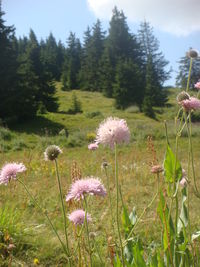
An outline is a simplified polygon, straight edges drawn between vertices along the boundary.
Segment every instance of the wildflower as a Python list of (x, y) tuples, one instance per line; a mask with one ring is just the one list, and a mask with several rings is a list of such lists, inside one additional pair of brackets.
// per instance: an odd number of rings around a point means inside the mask
[(51, 145), (47, 147), (44, 153), (44, 156), (46, 161), (50, 160), (52, 161), (56, 159), (61, 152), (62, 154), (62, 150), (57, 146), (55, 145)]
[[(78, 225), (82, 225), (84, 223), (85, 217), (85, 211), (81, 209), (80, 209), (73, 211), (68, 217), (71, 222), (73, 222), (76, 226)], [(91, 221), (92, 220), (90, 214), (87, 214), (87, 222)]]
[(187, 92), (183, 91), (177, 95), (177, 99), (178, 103), (181, 103), (181, 101), (185, 100), (190, 98), (190, 96)]
[(97, 137), (96, 141), (104, 145), (108, 145), (110, 148), (114, 148), (114, 144), (117, 143), (119, 144), (124, 142), (128, 143), (130, 138), (130, 133), (129, 129), (125, 120), (117, 118), (108, 117), (108, 118), (101, 123), (97, 131)]
[(198, 51), (194, 49), (190, 49), (187, 53), (187, 56), (191, 58), (193, 58), (193, 59), (198, 57), (199, 53)]
[(194, 86), (196, 89), (200, 90), (200, 79)]
[(186, 111), (195, 110), (196, 110), (200, 109), (200, 100), (194, 97), (189, 97), (191, 98), (181, 101), (180, 103)]
[(16, 179), (17, 172), (18, 173), (20, 173), (26, 171), (26, 167), (22, 163), (18, 163), (12, 162), (14, 163), (8, 163), (2, 167), (1, 171), (0, 172), (0, 184), (6, 184), (12, 179)]
[(35, 266), (36, 265), (39, 265), (39, 261), (36, 257), (33, 262)]
[(163, 167), (160, 165), (154, 165), (153, 167), (152, 165), (151, 171), (152, 173), (156, 173), (157, 174), (163, 171)]
[(67, 196), (66, 197), (66, 201), (69, 201), (73, 199), (76, 200), (80, 200), (80, 198), (83, 198), (85, 194), (89, 194), (94, 195), (104, 196), (106, 195), (106, 191), (103, 185), (99, 179), (92, 177), (88, 177), (88, 178), (76, 180), (71, 186), (70, 190)]
[(88, 145), (88, 149), (91, 150), (96, 150), (98, 148), (98, 144), (96, 143), (92, 143)]

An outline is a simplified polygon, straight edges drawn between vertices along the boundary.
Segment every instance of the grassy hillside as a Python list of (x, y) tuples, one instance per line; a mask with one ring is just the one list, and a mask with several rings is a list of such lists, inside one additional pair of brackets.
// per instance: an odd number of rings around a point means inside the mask
[[(173, 136), (174, 130), (174, 119), (177, 109), (176, 98), (177, 90), (173, 89), (169, 90), (169, 99), (167, 107), (157, 109), (157, 120), (153, 120), (140, 113), (137, 107), (135, 106), (130, 107), (124, 111), (118, 110), (114, 107), (114, 100), (104, 97), (101, 93), (80, 91), (76, 90), (68, 92), (61, 91), (59, 82), (57, 84), (57, 95), (60, 106), (58, 113), (48, 113), (40, 115), (35, 119), (24, 123), (12, 125), (8, 125), (9, 129), (0, 128), (0, 146), (1, 152), (19, 151), (25, 149), (44, 148), (48, 144), (54, 143), (62, 145), (65, 147), (74, 147), (86, 145), (94, 137), (95, 131), (100, 121), (109, 116), (114, 116), (126, 119), (131, 130), (132, 141), (145, 141), (148, 135), (152, 136), (157, 140), (165, 139), (164, 120), (167, 121), (169, 129), (169, 136)], [(67, 114), (71, 105), (73, 92), (75, 92), (77, 97), (82, 104), (83, 113), (79, 113), (74, 115)], [(195, 133), (196, 135), (199, 129), (195, 126)]]
[[(105, 118), (109, 116), (114, 116), (126, 119), (131, 131), (131, 141), (129, 145), (119, 148), (119, 177), (124, 195), (124, 200), (127, 204), (129, 209), (136, 208), (137, 214), (141, 214), (144, 207), (148, 204), (156, 189), (156, 177), (150, 173), (150, 164), (155, 153), (159, 163), (163, 162), (166, 144), (164, 123), (166, 119), (172, 148), (174, 147), (174, 117), (177, 109), (176, 100), (177, 90), (169, 90), (169, 106), (157, 110), (157, 120), (150, 119), (138, 112), (137, 107), (131, 107), (124, 111), (116, 110), (112, 99), (108, 99), (97, 93), (75, 91), (78, 98), (82, 104), (83, 113), (72, 115), (67, 114), (71, 104), (72, 92), (64, 92), (59, 89), (61, 85), (57, 84), (57, 94), (60, 104), (58, 113), (49, 113), (42, 115), (33, 121), (13, 126), (9, 129), (1, 128), (0, 132), (1, 152), (0, 162), (1, 166), (5, 162), (15, 161), (22, 162), (26, 165), (27, 169), (24, 180), (31, 191), (41, 205), (49, 210), (49, 214), (60, 233), (62, 233), (61, 214), (58, 191), (55, 175), (54, 165), (50, 162), (44, 162), (43, 151), (49, 143), (58, 145), (63, 149), (63, 153), (59, 158), (58, 163), (61, 176), (64, 194), (66, 194), (75, 173), (79, 173), (82, 177), (93, 175), (101, 178), (106, 186), (106, 178), (101, 166), (103, 160), (107, 160), (109, 165), (108, 172), (111, 182), (111, 188), (114, 188), (114, 175), (113, 171), (114, 155), (109, 149), (101, 147), (96, 151), (88, 151), (87, 146), (94, 136), (98, 124)], [(46, 221), (29, 199), (20, 184), (13, 182), (6, 187), (0, 185), (0, 225), (4, 230), (3, 235), (9, 234), (15, 247), (8, 260), (12, 260), (12, 266), (32, 266), (35, 258), (39, 259), (40, 266), (65, 266), (61, 249)], [(107, 251), (107, 239), (109, 238), (111, 226), (108, 219), (109, 210), (108, 199), (100, 199), (92, 198), (90, 205), (93, 219), (90, 230), (96, 233), (101, 253), (109, 259)], [(141, 226), (134, 230), (143, 237), (143, 241), (155, 242), (160, 239), (159, 229), (160, 225), (156, 210), (157, 201), (155, 202), (153, 208), (147, 211)], [(195, 213), (198, 208), (198, 203), (192, 194), (191, 199), (191, 214), (192, 228), (196, 229), (200, 223), (200, 216)], [(187, 138), (181, 138), (179, 158), (184, 168), (187, 164)], [(200, 132), (198, 122), (194, 126), (194, 138), (195, 158), (199, 158), (199, 140)], [(74, 246), (73, 242), (74, 228), (70, 226), (70, 246)], [(153, 136), (154, 153), (152, 149), (152, 143), (146, 143), (149, 135)], [(74, 204), (66, 204), (68, 213), (74, 209)], [(200, 162), (196, 161), (196, 168), (200, 168)], [(115, 193), (113, 189), (113, 202), (115, 199)], [(97, 259), (96, 266), (101, 266)], [(68, 138), (63, 130), (68, 133)], [(104, 233), (103, 237), (100, 233)]]

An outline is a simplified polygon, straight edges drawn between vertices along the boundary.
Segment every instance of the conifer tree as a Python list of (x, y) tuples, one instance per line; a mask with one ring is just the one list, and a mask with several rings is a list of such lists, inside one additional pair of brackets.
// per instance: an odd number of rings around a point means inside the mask
[(137, 65), (132, 62), (134, 61), (130, 60), (125, 61), (123, 60), (119, 60), (116, 68), (115, 81), (113, 85), (113, 91), (114, 89), (113, 95), (115, 99), (115, 103), (117, 108), (123, 109), (129, 105), (133, 104), (137, 104), (140, 106), (142, 102), (141, 97), (141, 76), (140, 71)]
[[(189, 72), (190, 62), (190, 58), (186, 55), (179, 60), (179, 72), (176, 78), (176, 84), (177, 86), (183, 88), (181, 89), (185, 89), (187, 85), (187, 81)], [(200, 79), (200, 58), (195, 58), (194, 60), (193, 58), (191, 73), (190, 81), (190, 85), (189, 85), (191, 89), (194, 88), (194, 84)]]
[(139, 63), (138, 50), (138, 45), (135, 36), (129, 32), (129, 29), (127, 24), (125, 15), (124, 15), (123, 11), (120, 11), (115, 7), (113, 11), (113, 14), (110, 22), (109, 33), (105, 43), (105, 49), (103, 54), (101, 63), (102, 67), (101, 72), (101, 78), (102, 88), (105, 95), (109, 97), (113, 95), (113, 83), (114, 85), (116, 67), (119, 61), (125, 60), (133, 60), (134, 63), (137, 64)]
[(92, 36), (89, 27), (85, 33), (85, 41), (83, 49), (83, 53), (81, 71), (82, 85), (84, 89), (94, 91), (99, 91), (101, 87), (100, 78), (100, 62), (104, 48), (104, 33), (101, 28), (101, 24), (99, 20), (97, 20), (92, 29)]
[(15, 35), (14, 37), (15, 30), (13, 26), (6, 26), (3, 17), (5, 13), (2, 11), (1, 4), (0, 0), (0, 116), (3, 120), (8, 117), (12, 117), (14, 115), (13, 109), (15, 105), (15, 95), (17, 91), (17, 83), (18, 79), (17, 70), (18, 66), (17, 59), (17, 49)]
[(57, 60), (57, 52), (58, 50), (56, 41), (52, 33), (50, 33), (50, 34), (46, 40), (46, 42), (44, 42), (44, 41), (40, 43), (41, 49), (41, 60), (46, 72), (48, 72), (50, 76), (51, 74), (51, 79), (59, 80), (59, 74)]
[(140, 28), (138, 34), (138, 38), (140, 45), (142, 60), (143, 74), (144, 80), (147, 80), (146, 78), (150, 74), (146, 73), (149, 69), (149, 65), (148, 67), (147, 64), (150, 64), (153, 85), (149, 85), (150, 81), (148, 80), (148, 86), (146, 83), (145, 87), (149, 87), (149, 86), (154, 89), (153, 97), (151, 97), (151, 105), (162, 106), (167, 100), (165, 92), (163, 90), (163, 84), (170, 76), (169, 77), (170, 73), (171, 72), (166, 70), (166, 65), (167, 67), (169, 61), (165, 60), (163, 53), (159, 51), (159, 43), (153, 33), (153, 29), (148, 22), (145, 21), (141, 23)]
[(80, 40), (77, 38), (76, 38), (75, 34), (71, 32), (68, 39), (68, 46), (66, 51), (64, 63), (63, 68), (62, 80), (63, 84), (63, 90), (70, 89), (75, 89), (79, 88), (79, 83), (78, 74), (80, 70), (81, 64), (81, 56), (82, 50)]

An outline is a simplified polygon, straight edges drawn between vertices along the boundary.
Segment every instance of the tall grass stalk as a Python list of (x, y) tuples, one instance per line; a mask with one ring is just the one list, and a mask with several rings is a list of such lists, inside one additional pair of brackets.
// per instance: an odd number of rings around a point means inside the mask
[(67, 229), (66, 214), (63, 200), (63, 196), (62, 191), (60, 178), (59, 173), (57, 161), (56, 159), (54, 160), (55, 164), (56, 173), (58, 184), (60, 197), (62, 208), (63, 218), (64, 226), (64, 230), (66, 242), (66, 246), (69, 257), (69, 264), (71, 267), (71, 260), (70, 256), (69, 247), (68, 236)]
[(117, 228), (118, 234), (120, 245), (121, 254), (123, 267), (125, 267), (125, 263), (123, 247), (121, 235), (120, 229), (119, 214), (119, 184), (118, 173), (118, 169), (117, 152), (117, 145), (116, 143), (114, 144), (115, 150), (115, 177), (116, 193), (116, 216)]
[(57, 231), (48, 215), (47, 211), (38, 204), (38, 203), (32, 195), (23, 181), (18, 178), (17, 177), (17, 181), (21, 184), (22, 184), (22, 185), (30, 198), (33, 202), (38, 208), (41, 212), (47, 219), (53, 231), (57, 237), (63, 249), (63, 250), (69, 260), (69, 255), (67, 249), (66, 251), (66, 247), (62, 241)]

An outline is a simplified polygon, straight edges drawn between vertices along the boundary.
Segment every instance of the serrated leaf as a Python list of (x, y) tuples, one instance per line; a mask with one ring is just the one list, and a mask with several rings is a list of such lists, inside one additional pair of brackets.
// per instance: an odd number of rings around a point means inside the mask
[[(180, 162), (179, 162), (177, 158), (175, 162), (175, 156), (172, 151), (169, 145), (167, 147), (164, 163), (164, 170), (166, 182), (173, 183), (175, 179), (175, 182), (179, 181), (182, 177), (182, 170)], [(175, 166), (176, 163), (176, 168)]]

